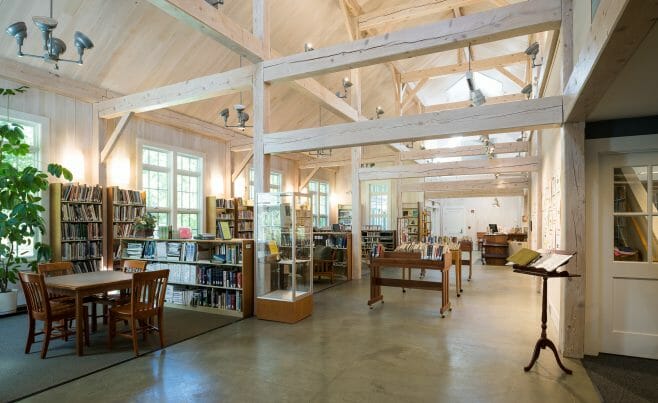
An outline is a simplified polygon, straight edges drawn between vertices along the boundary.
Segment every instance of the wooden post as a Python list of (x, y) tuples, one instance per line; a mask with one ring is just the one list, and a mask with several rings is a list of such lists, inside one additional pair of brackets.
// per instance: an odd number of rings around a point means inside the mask
[[(269, 191), (269, 179), (270, 175), (269, 162), (269, 156), (265, 156), (264, 151), (264, 136), (269, 130), (270, 106), (270, 85), (264, 82), (263, 62), (256, 64), (253, 87), (254, 128), (253, 132), (254, 136), (253, 158), (254, 178), (254, 191), (255, 195), (260, 192)], [(253, 0), (253, 32), (255, 36), (263, 41), (263, 45), (267, 59), (269, 56), (269, 17), (268, 9), (269, 4), (264, 0)]]
[(354, 279), (360, 279), (362, 275), (361, 264), (362, 257), (361, 242), (361, 208), (360, 187), (359, 172), (362, 154), (362, 147), (354, 147), (351, 149), (352, 191), (352, 271)]
[(567, 279), (562, 296), (562, 311), (560, 317), (560, 344), (563, 354), (568, 357), (577, 358), (582, 358), (584, 353), (585, 301), (586, 284), (585, 277), (585, 156), (584, 152), (585, 142), (584, 123), (568, 123), (563, 126), (562, 131), (564, 140), (563, 161), (564, 182), (562, 187), (564, 208), (561, 218), (562, 237), (563, 245), (569, 250), (575, 251), (576, 255), (566, 267), (570, 274), (578, 274), (582, 277)]
[(231, 180), (232, 176), (232, 156), (231, 147), (229, 141), (225, 145), (224, 160), (225, 158), (224, 173), (224, 197), (228, 199), (233, 197), (233, 181)]

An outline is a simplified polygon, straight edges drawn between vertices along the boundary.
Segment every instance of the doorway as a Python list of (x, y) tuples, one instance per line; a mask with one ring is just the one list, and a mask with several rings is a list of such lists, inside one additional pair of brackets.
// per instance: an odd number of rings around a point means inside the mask
[(600, 246), (602, 278), (601, 302), (602, 306), (601, 350), (608, 353), (658, 359), (658, 315), (656, 311), (658, 294), (658, 153), (636, 153), (622, 155), (608, 156), (601, 161), (600, 182), (601, 218)]
[(445, 236), (454, 237), (452, 236), (460, 237), (464, 236), (465, 232), (465, 211), (464, 207), (444, 207), (442, 210), (442, 235)]

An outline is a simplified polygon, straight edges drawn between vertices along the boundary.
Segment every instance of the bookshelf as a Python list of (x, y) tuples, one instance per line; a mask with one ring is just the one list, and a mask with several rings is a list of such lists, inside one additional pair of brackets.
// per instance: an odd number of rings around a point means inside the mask
[(422, 203), (418, 202), (416, 203), (403, 203), (402, 210), (402, 216), (398, 217), (397, 224), (397, 229), (399, 238), (397, 243), (416, 242), (421, 241), (431, 234), (431, 213), (420, 207)]
[(382, 230), (379, 225), (364, 225), (361, 232), (362, 238), (362, 256), (371, 256), (374, 246), (381, 244), (384, 251), (391, 251), (395, 250), (397, 243), (396, 230)]
[(120, 269), (120, 256), (117, 255), (120, 243), (118, 239), (127, 237), (131, 237), (135, 235), (135, 230), (134, 225), (135, 219), (145, 214), (146, 210), (146, 192), (133, 190), (122, 189), (116, 186), (106, 188), (107, 198), (106, 223), (108, 223), (106, 241), (107, 249), (105, 255), (105, 261), (108, 266), (115, 269)]
[(338, 207), (338, 224), (342, 225), (345, 230), (351, 230), (352, 220), (352, 210), (351, 205), (339, 204)]
[(253, 239), (254, 231), (254, 210), (253, 205), (245, 205), (242, 198), (235, 198), (236, 216), (234, 237), (240, 239)]
[(52, 183), (49, 188), (50, 230), (50, 243), (53, 261), (72, 261), (75, 272), (82, 272), (97, 271), (102, 269), (103, 250), (102, 201), (102, 187), (98, 185), (83, 185), (75, 183)]
[(328, 246), (335, 250), (335, 260), (333, 264), (334, 274), (338, 274), (343, 276), (348, 280), (352, 280), (352, 236), (351, 232), (338, 232), (318, 231), (313, 233), (313, 238), (314, 248), (318, 246)]
[(147, 270), (169, 269), (170, 273), (165, 298), (165, 306), (244, 318), (253, 316), (253, 289), (254, 245), (253, 240), (182, 239), (121, 238), (120, 259), (145, 260), (149, 262)]
[(214, 196), (206, 196), (206, 219), (205, 232), (214, 234), (218, 238), (222, 238), (220, 231), (220, 226), (222, 222), (227, 222), (229, 226), (232, 238), (235, 236), (236, 216), (235, 202), (234, 199), (218, 198)]

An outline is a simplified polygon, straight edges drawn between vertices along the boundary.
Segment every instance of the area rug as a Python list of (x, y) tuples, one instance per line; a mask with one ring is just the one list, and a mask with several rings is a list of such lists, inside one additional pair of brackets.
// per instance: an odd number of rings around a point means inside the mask
[(584, 356), (582, 362), (590, 378), (595, 385), (605, 403), (631, 403), (658, 402), (658, 360), (647, 359), (609, 354), (600, 354), (596, 356)]
[[(34, 343), (30, 354), (24, 354), (28, 325), (27, 314), (23, 314), (0, 318), (0, 402), (12, 401), (126, 361), (135, 358), (132, 349), (132, 341), (124, 338), (116, 338), (112, 350), (107, 349), (107, 327), (99, 324), (99, 330), (90, 337), (90, 347), (85, 347), (85, 356), (77, 357), (75, 350), (75, 336), (67, 342), (60, 339), (51, 341), (46, 359), (40, 359), (41, 343)], [(168, 346), (232, 323), (240, 319), (232, 317), (172, 308), (166, 308), (164, 317), (165, 343)], [(139, 340), (140, 355), (159, 349), (158, 335), (148, 335), (147, 341)], [(41, 329), (41, 322), (37, 322), (37, 329)]]

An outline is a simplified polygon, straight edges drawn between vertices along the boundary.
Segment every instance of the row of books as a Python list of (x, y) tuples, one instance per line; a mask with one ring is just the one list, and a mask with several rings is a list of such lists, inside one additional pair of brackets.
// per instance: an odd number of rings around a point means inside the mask
[(253, 219), (254, 217), (254, 212), (251, 210), (240, 210), (238, 213), (238, 219)]
[(145, 212), (145, 206), (135, 206), (115, 205), (113, 209), (113, 221), (125, 221), (134, 220), (139, 217), (143, 216)]
[(77, 273), (92, 272), (99, 271), (100, 265), (100, 260), (89, 260), (77, 261), (73, 262), (74, 268), (74, 272)]
[(146, 259), (195, 262), (199, 260), (208, 260), (221, 263), (238, 264), (242, 263), (242, 253), (240, 245), (220, 244), (215, 246), (212, 255), (208, 250), (199, 251), (197, 242), (178, 242), (156, 241), (147, 241), (145, 242), (127, 242), (125, 248), (121, 244), (115, 256), (128, 259)]
[(70, 260), (94, 258), (101, 256), (102, 250), (101, 241), (92, 241), (90, 242), (62, 243), (61, 248), (62, 260), (66, 261)]
[(253, 221), (241, 221), (239, 222), (238, 223), (238, 231), (253, 231), (254, 229), (254, 225)]
[(168, 285), (165, 295), (165, 301), (174, 304), (190, 306), (194, 307), (199, 306), (241, 311), (242, 309), (242, 297), (239, 291), (224, 290), (207, 288), (208, 289), (189, 289), (173, 285)]
[[(325, 246), (341, 248), (347, 248), (348, 244), (348, 241), (347, 236), (331, 236), (324, 240), (324, 242)], [(317, 241), (316, 244), (318, 244)]]
[(115, 188), (113, 194), (113, 203), (130, 204), (144, 205), (146, 200), (142, 199), (141, 191), (129, 190)]
[(227, 199), (219, 198), (217, 199), (216, 200), (216, 208), (234, 209), (234, 200), (232, 199)]
[(242, 288), (242, 273), (239, 271), (223, 269), (215, 266), (200, 266), (177, 263), (167, 263), (153, 262), (148, 265), (148, 271), (169, 269), (169, 281), (173, 283), (180, 283), (190, 285), (210, 285), (223, 287)]
[(101, 205), (92, 205), (88, 204), (82, 205), (62, 204), (61, 208), (62, 218), (63, 221), (100, 221), (101, 217)]
[(135, 227), (134, 223), (115, 223), (113, 226), (113, 231), (114, 237), (130, 237), (134, 235), (135, 231)]
[(233, 216), (232, 214), (224, 213), (219, 213), (221, 214), (217, 214), (216, 220), (221, 221), (233, 221)]
[(88, 185), (81, 185), (79, 184), (72, 183), (68, 184), (62, 184), (62, 201), (92, 202), (102, 202), (102, 188), (99, 184), (94, 186)]
[(95, 239), (102, 238), (102, 225), (99, 223), (62, 223), (62, 241), (81, 240)]

